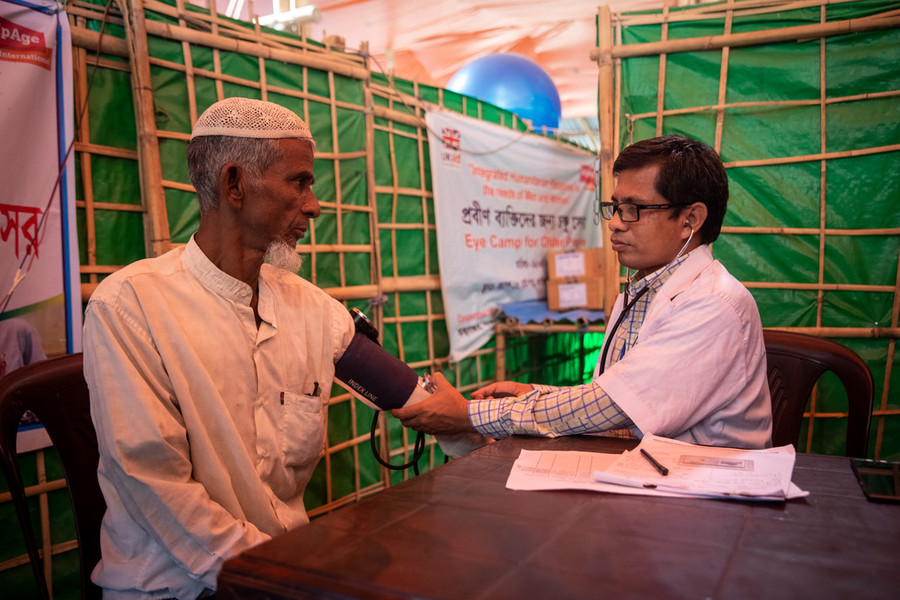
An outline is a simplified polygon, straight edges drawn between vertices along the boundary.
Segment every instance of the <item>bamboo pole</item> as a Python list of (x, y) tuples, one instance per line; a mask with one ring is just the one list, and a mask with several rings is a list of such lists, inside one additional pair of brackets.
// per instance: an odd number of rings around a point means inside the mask
[(109, 274), (114, 272), (121, 268), (120, 266), (108, 265), (83, 265), (83, 272), (87, 273), (104, 274)]
[(852, 284), (801, 283), (785, 282), (742, 282), (744, 286), (750, 289), (776, 289), (806, 291), (817, 291), (821, 290), (834, 291), (856, 291), (879, 292), (891, 293), (896, 288), (886, 285)]
[(82, 48), (92, 51), (96, 51), (99, 47), (101, 52), (105, 54), (124, 58), (128, 58), (128, 46), (126, 40), (105, 35), (101, 40), (100, 33), (77, 26), (71, 28), (71, 38), (73, 46)]
[[(377, 222), (378, 190), (375, 183), (375, 98), (372, 92), (372, 81), (370, 77), (363, 82), (363, 101), (365, 105), (366, 143), (366, 197), (370, 211), (369, 228), (369, 236), (375, 249), (370, 255), (371, 274), (375, 284), (375, 298), (384, 295), (381, 258), (381, 239)], [(388, 456), (390, 452), (390, 442), (386, 416), (382, 415), (378, 419), (375, 434), (378, 439), (378, 450), (382, 456)], [(382, 488), (391, 487), (391, 472), (387, 467), (379, 464), (380, 484)], [(380, 332), (384, 333), (384, 311), (379, 303), (375, 308), (374, 321), (376, 329)], [(369, 59), (364, 63), (369, 69)], [(368, 44), (364, 48), (368, 56)], [(360, 490), (361, 496), (364, 490)]]
[[(44, 481), (24, 488), (25, 495), (27, 498), (46, 494), (58, 490), (66, 488), (66, 483), (64, 478), (48, 481)], [(0, 504), (8, 503), (12, 502), (12, 497), (10, 492), (0, 492)]]
[(809, 155), (737, 161), (732, 161), (724, 163), (725, 168), (747, 167), (756, 166), (767, 166), (787, 164), (793, 164), (803, 162), (817, 162), (823, 160), (831, 160), (841, 158), (850, 158), (890, 152), (900, 151), (900, 144), (891, 144), (891, 145), (875, 147), (844, 151), (820, 153)]
[[(93, 186), (92, 154), (84, 149), (85, 144), (80, 148), (76, 140), (75, 151), (80, 153), (79, 167), (81, 175), (82, 193), (82, 201), (76, 201), (76, 207), (83, 204), (86, 235), (86, 257), (88, 265), (97, 265), (97, 241)], [(88, 83), (86, 53), (84, 49), (75, 47), (73, 53), (73, 84), (75, 88), (75, 113), (78, 117), (76, 136), (77, 140), (90, 140), (90, 116), (88, 108)], [(90, 275), (88, 281), (94, 284), (98, 283), (97, 275)], [(97, 70), (96, 64), (93, 68)]]
[[(613, 71), (613, 78), (614, 84), (613, 89), (614, 99), (613, 128), (614, 126), (613, 137), (615, 147), (618, 148), (620, 143), (621, 137), (620, 125), (621, 119), (621, 100), (622, 96), (621, 87), (621, 82), (622, 78), (621, 71), (622, 62), (621, 59), (613, 59), (614, 66)], [(622, 27), (620, 23), (616, 22), (614, 32), (614, 41), (612, 45), (622, 45)]]
[[(718, 155), (721, 151), (721, 141), (723, 133), (724, 117), (724, 108), (726, 97), (730, 51), (730, 46), (725, 46), (722, 50), (720, 62), (720, 70), (718, 94), (717, 99), (716, 122), (714, 138), (714, 149)], [(724, 34), (728, 36), (732, 32), (734, 0), (728, 0), (727, 5), (724, 27)]]
[(441, 287), (440, 275), (419, 275), (401, 277), (397, 276), (391, 277), (385, 277), (381, 279), (381, 284), (383, 289), (386, 293), (405, 292), (439, 291)]
[(388, 317), (384, 317), (384, 322), (389, 324), (402, 323), (432, 323), (437, 320), (443, 320), (443, 315), (437, 315), (430, 313), (415, 315), (403, 315)]
[[(143, 213), (144, 209), (142, 206), (134, 204), (124, 204), (98, 201), (94, 200), (91, 204), (93, 210), (113, 210), (123, 212), (130, 212)], [(77, 206), (86, 208), (88, 202), (84, 201), (79, 201), (75, 204)], [(81, 266), (85, 267), (93, 267), (97, 263), (91, 264)]]
[[(43, 558), (43, 565), (44, 577), (46, 581), (48, 592), (52, 598), (53, 594), (52, 577), (52, 568), (53, 564), (52, 555), (52, 543), (50, 525), (48, 499), (47, 493), (41, 493), (38, 497), (41, 537), (41, 543)], [(42, 449), (36, 452), (36, 467), (38, 484), (43, 484), (47, 482), (45, 462), (45, 451)]]
[[(428, 223), (429, 212), (428, 207), (429, 198), (433, 201), (433, 194), (429, 194), (426, 188), (426, 165), (430, 165), (430, 156), (425, 153), (425, 144), (427, 140), (427, 133), (421, 128), (417, 128), (417, 152), (419, 163), (419, 187), (421, 191), (422, 235), (424, 254), (424, 272), (427, 274), (431, 273), (430, 231), (434, 228)], [(429, 323), (426, 332), (428, 359), (433, 363), (436, 357), (434, 351), (435, 344), (433, 327)], [(425, 313), (430, 317), (433, 311), (433, 294), (425, 291)], [(416, 110), (417, 116), (422, 116), (423, 109), (421, 105), (417, 105)], [(417, 80), (414, 85), (414, 90), (416, 97), (420, 94)], [(433, 467), (434, 456), (433, 452), (430, 459)]]
[[(661, 53), (658, 58), (658, 69), (657, 92), (655, 134), (657, 137), (662, 135), (663, 129), (663, 117), (666, 76), (667, 54)], [(664, 42), (668, 41), (668, 27), (669, 5), (667, 0), (663, 4), (662, 13), (661, 41)]]
[(328, 55), (307, 53), (289, 49), (283, 49), (264, 45), (262, 40), (248, 41), (226, 37), (226, 32), (218, 31), (217, 21), (213, 21), (213, 29), (219, 33), (208, 33), (158, 21), (147, 21), (147, 33), (176, 41), (202, 45), (217, 50), (237, 53), (331, 72), (355, 79), (366, 79), (371, 75), (366, 68), (355, 62), (338, 60)]
[(127, 6), (126, 23), (126, 38), (128, 43), (138, 142), (138, 153), (143, 204), (146, 208), (145, 225), (145, 241), (147, 256), (158, 256), (167, 251), (170, 245), (169, 229), (165, 197), (160, 183), (162, 169), (156, 132), (152, 85), (150, 74), (146, 22), (141, 0), (128, 0), (122, 7)]
[(815, 228), (768, 227), (722, 226), (722, 233), (737, 234), (762, 234), (795, 235), (818, 235), (822, 234), (832, 236), (889, 236), (900, 235), (900, 228), (860, 229), (845, 229), (827, 228), (823, 230)]
[[(780, 13), (827, 5), (834, 5), (854, 2), (859, 0), (801, 0), (797, 1), (775, 0), (750, 0), (734, 2), (734, 10), (740, 12), (740, 17)], [(692, 22), (723, 19), (726, 11), (721, 4), (702, 4), (670, 15), (669, 22)], [(614, 18), (624, 26), (651, 25), (660, 23), (662, 18), (657, 14), (617, 14)]]
[[(879, 406), (880, 411), (883, 413), (887, 410), (888, 403), (890, 398), (890, 385), (892, 377), (893, 365), (896, 349), (896, 339), (893, 339), (889, 342), (886, 360), (886, 366), (883, 381), (883, 386)], [(898, 265), (897, 272), (895, 276), (895, 286), (891, 317), (891, 329), (897, 329), (900, 324), (900, 252), (898, 252)], [(883, 418), (879, 418), (876, 429), (876, 439), (874, 453), (875, 458), (880, 458), (884, 434), (885, 423)]]
[[(827, 183), (827, 161), (823, 159), (820, 163), (819, 218), (818, 253), (819, 257), (817, 278), (818, 284), (823, 284), (826, 258), (826, 235), (825, 235), (827, 207), (826, 197)], [(826, 67), (825, 38), (819, 38), (819, 72), (820, 84), (819, 105), (820, 154), (825, 155), (827, 151), (827, 145), (826, 108), (825, 101), (827, 85), (826, 78)], [(824, 304), (825, 290), (821, 288), (817, 291), (816, 308), (816, 326), (821, 326)], [(826, 17), (825, 8), (820, 7), (820, 22), (825, 22)], [(815, 394), (813, 400), (813, 409), (814, 411)]]
[[(600, 201), (607, 201), (611, 198), (614, 184), (613, 167), (617, 147), (617, 143), (613, 136), (613, 112), (614, 100), (611, 27), (611, 14), (608, 6), (600, 6), (598, 16), (598, 54), (595, 58), (598, 64), (599, 73), (598, 84), (598, 104), (600, 139)], [(603, 247), (607, 249), (604, 253), (604, 281), (603, 286), (604, 308), (607, 315), (611, 313), (618, 291), (616, 280), (619, 268), (615, 254), (611, 251), (610, 233), (608, 228), (601, 225), (601, 233), (603, 241)]]
[(900, 338), (900, 327), (766, 327), (767, 330), (796, 332), (818, 337), (831, 338), (852, 338), (875, 339), (891, 339), (895, 340)]
[[(897, 28), (900, 24), (900, 15), (882, 18), (870, 17), (829, 22), (823, 25), (819, 24), (798, 26), (717, 36), (709, 36), (672, 40), (664, 42), (651, 42), (612, 47), (611, 58), (627, 58), (684, 52), (718, 50), (728, 46), (732, 48), (759, 45), (856, 33)], [(591, 51), (591, 59), (597, 60), (601, 50), (598, 48)]]
[[(710, 111), (717, 111), (741, 108), (783, 108), (817, 106), (822, 103), (823, 99), (808, 99), (806, 100), (785, 100), (726, 102), (720, 100), (718, 104), (667, 109), (663, 111), (663, 116), (669, 116), (693, 114)], [(825, 98), (824, 103), (828, 105), (834, 104), (900, 96), (900, 90), (887, 90), (887, 91), (858, 94), (836, 97)], [(628, 118), (634, 121), (656, 117), (657, 112), (651, 112), (630, 114)]]
[[(115, 158), (122, 158), (136, 161), (138, 157), (137, 151), (127, 149), (105, 146), (83, 141), (76, 141), (74, 148), (76, 152), (80, 152), (87, 155), (98, 155)], [(88, 139), (89, 127), (88, 129), (89, 117), (87, 110), (83, 115), (84, 128), (79, 127), (80, 136), (82, 140)], [(81, 84), (79, 84), (79, 94), (81, 90)], [(76, 110), (82, 110), (79, 105)]]
[[(335, 203), (336, 207), (335, 224), (338, 245), (343, 244), (343, 208), (341, 169), (341, 164), (339, 160), (333, 160), (332, 164), (335, 186)], [(340, 154), (337, 110), (334, 102), (336, 95), (334, 73), (328, 71), (329, 109), (331, 125), (332, 148), (336, 154)], [(339, 280), (342, 286), (347, 286), (346, 275), (345, 252), (338, 252)]]
[[(282, 87), (270, 85), (261, 81), (251, 80), (219, 72), (211, 71), (192, 66), (192, 72), (194, 76), (205, 77), (211, 80), (231, 83), (254, 89), (259, 89), (263, 95), (269, 92), (275, 92), (286, 96), (316, 101), (328, 105), (330, 98)], [(150, 61), (151, 65), (184, 73), (188, 72), (185, 65), (162, 59), (151, 57)], [(336, 107), (362, 111), (364, 107), (348, 102), (334, 99)], [(171, 135), (186, 135), (189, 139), (189, 134), (182, 134), (172, 131)]]
[(433, 192), (427, 189), (402, 187), (398, 186), (391, 186), (378, 185), (374, 186), (376, 193), (393, 193), (394, 189), (400, 194), (410, 196), (421, 196), (427, 198), (433, 198)]
[[(31, 562), (28, 553), (0, 562), (0, 573), (21, 566), (27, 565)], [(63, 542), (52, 544), (51, 549), (51, 555), (55, 556), (67, 552), (78, 549), (77, 540), (69, 540)], [(38, 548), (38, 555), (41, 557), (45, 556), (42, 548)]]
[(499, 323), (495, 325), (495, 331), (500, 331), (505, 334), (520, 335), (531, 333), (537, 333), (541, 334), (554, 333), (580, 333), (584, 332), (601, 333), (606, 331), (606, 325), (593, 325), (583, 326), (575, 324), (562, 323), (544, 324), (521, 323), (515, 324)]
[[(188, 98), (189, 112), (189, 116), (191, 127), (196, 122), (198, 115), (196, 101), (195, 83), (191, 50), (190, 45), (187, 41), (181, 41), (184, 70), (186, 77), (186, 83)], [(185, 13), (184, 0), (177, 0), (176, 4), (179, 14)], [(183, 17), (179, 16), (179, 25), (184, 28), (186, 24)]]
[[(382, 251), (380, 232), (377, 221), (377, 196), (380, 190), (376, 184), (375, 169), (375, 110), (374, 95), (371, 88), (371, 79), (367, 79), (363, 84), (363, 88), (365, 111), (365, 132), (367, 199), (367, 204), (370, 211), (369, 228), (369, 233), (374, 249), (370, 256), (370, 264), (372, 276), (379, 296), (384, 295), (382, 271), (383, 266), (381, 257)], [(380, 303), (375, 309), (374, 320), (375, 326), (378, 331), (383, 333), (383, 310)], [(389, 474), (386, 469), (382, 467), (382, 477), (389, 481)], [(366, 43), (361, 49), (368, 55), (368, 47)], [(365, 65), (369, 69), (369, 62), (367, 58)]]

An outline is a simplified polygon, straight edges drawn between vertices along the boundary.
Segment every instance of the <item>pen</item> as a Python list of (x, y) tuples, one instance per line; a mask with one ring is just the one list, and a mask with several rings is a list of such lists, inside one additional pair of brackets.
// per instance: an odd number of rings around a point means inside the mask
[(664, 476), (668, 475), (669, 470), (661, 464), (652, 456), (644, 449), (640, 449), (641, 455), (648, 460), (659, 473)]
[(316, 380), (314, 383), (314, 388), (312, 394), (314, 396), (319, 396), (320, 392), (319, 384)]

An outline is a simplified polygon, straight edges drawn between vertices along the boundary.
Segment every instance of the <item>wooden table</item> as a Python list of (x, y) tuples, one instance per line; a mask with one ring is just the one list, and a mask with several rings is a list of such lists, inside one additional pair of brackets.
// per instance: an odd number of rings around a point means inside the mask
[(519, 492), (505, 489), (505, 480), (520, 449), (620, 452), (634, 443), (593, 437), (546, 439), (514, 437), (491, 445), (303, 526), (227, 561), (219, 577), (217, 600), (268, 598), (426, 598), (454, 600), (486, 599), (641, 598), (766, 598), (900, 598), (900, 506), (866, 501), (845, 458), (798, 454), (793, 481), (812, 495), (783, 503), (750, 503), (721, 500), (641, 497), (580, 491)]

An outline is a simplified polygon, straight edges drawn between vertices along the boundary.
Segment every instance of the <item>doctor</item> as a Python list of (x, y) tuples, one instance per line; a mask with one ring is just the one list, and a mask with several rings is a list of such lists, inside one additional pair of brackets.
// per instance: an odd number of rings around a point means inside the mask
[(624, 292), (618, 296), (609, 321), (605, 343), (591, 382), (570, 388), (501, 381), (475, 391), (468, 402), (438, 373), (433, 377), (438, 389), (431, 399), (392, 412), (404, 425), (428, 433), (448, 434), (474, 430), (494, 439), (514, 434), (549, 436), (600, 433), (624, 437), (641, 437), (645, 432), (699, 444), (762, 449), (771, 445), (771, 413), (761, 321), (752, 295), (712, 256), (709, 245), (718, 237), (727, 207), (728, 181), (722, 161), (710, 146), (686, 137), (672, 135), (641, 141), (624, 149), (613, 165), (617, 182), (610, 202), (601, 202), (601, 214), (609, 226), (612, 249), (629, 272)]

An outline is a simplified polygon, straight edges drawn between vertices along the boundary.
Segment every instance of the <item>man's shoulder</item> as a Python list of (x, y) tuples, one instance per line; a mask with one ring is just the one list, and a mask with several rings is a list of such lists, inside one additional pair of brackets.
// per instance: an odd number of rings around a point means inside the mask
[(727, 298), (742, 302), (751, 302), (755, 307), (755, 301), (749, 289), (735, 277), (730, 272), (723, 264), (716, 260), (711, 264), (712, 278), (712, 282), (717, 293)]
[(681, 294), (681, 301), (687, 305), (695, 306), (697, 310), (709, 311), (723, 315), (727, 313), (733, 314), (736, 319), (743, 323), (749, 322), (758, 323), (759, 317), (758, 308), (755, 299), (747, 287), (729, 272), (727, 268), (715, 259), (697, 276), (692, 285)]
[(124, 287), (135, 287), (159, 277), (164, 277), (183, 269), (181, 258), (185, 247), (178, 247), (156, 257), (141, 259), (131, 263), (116, 271), (101, 281), (91, 296), (90, 301), (111, 301), (118, 297)]
[(695, 269), (689, 273), (684, 273), (681, 282), (675, 287), (670, 288), (666, 295), (671, 299), (673, 309), (682, 310), (692, 306), (695, 310), (714, 311), (731, 311), (742, 315), (758, 312), (754, 297), (746, 287), (730, 273), (724, 265), (710, 257), (709, 261), (701, 265), (692, 265)]

